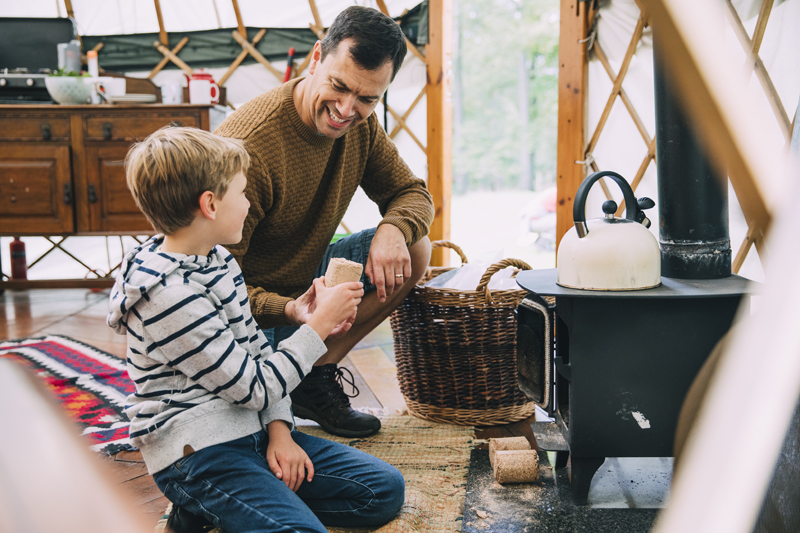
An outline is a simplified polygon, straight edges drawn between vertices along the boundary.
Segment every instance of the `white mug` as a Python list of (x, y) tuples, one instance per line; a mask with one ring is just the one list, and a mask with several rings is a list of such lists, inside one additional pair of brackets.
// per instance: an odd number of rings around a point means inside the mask
[(124, 96), (126, 93), (126, 81), (124, 78), (104, 77), (99, 77), (94, 79), (94, 84), (92, 99), (94, 103), (102, 103), (103, 101), (100, 96), (101, 93), (109, 96)]
[(183, 103), (183, 86), (179, 83), (169, 83), (161, 86), (162, 98), (162, 104), (179, 104)]
[(218, 85), (208, 80), (189, 80), (189, 89), (190, 103), (195, 104), (204, 104), (219, 103), (219, 99), (220, 93)]

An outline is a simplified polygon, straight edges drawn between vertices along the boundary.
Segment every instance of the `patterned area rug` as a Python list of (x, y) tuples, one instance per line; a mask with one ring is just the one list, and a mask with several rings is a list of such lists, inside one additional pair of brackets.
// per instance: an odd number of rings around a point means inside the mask
[(89, 441), (91, 449), (111, 455), (123, 450), (133, 450), (128, 438), (128, 422), (123, 410), (125, 398), (136, 389), (127, 374), (125, 362), (107, 353), (67, 337), (54, 335), (41, 338), (34, 338), (0, 343), (0, 358), (15, 361), (34, 372), (54, 394), (70, 418), (82, 428), (82, 433)]
[[(382, 459), (398, 468), (406, 480), (406, 499), (401, 511), (393, 521), (378, 529), (364, 528), (329, 528), (330, 533), (406, 533), (410, 532), (431, 533), (461, 532), (462, 519), (471, 450), (479, 443), (474, 439), (474, 428), (436, 423), (410, 416), (381, 417), (382, 429), (377, 435), (362, 439), (347, 439), (329, 435), (317, 426), (299, 425), (298, 430), (308, 434), (346, 444)], [(154, 532), (161, 533), (165, 531), (166, 518), (170, 510), (169, 506)], [(219, 528), (208, 533), (224, 533)]]

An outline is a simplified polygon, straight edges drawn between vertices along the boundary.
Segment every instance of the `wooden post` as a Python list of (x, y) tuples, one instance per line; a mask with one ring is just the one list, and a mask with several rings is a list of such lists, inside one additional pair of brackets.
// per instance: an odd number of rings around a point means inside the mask
[(585, 176), (585, 165), (578, 162), (584, 159), (586, 122), (585, 101), (586, 73), (587, 69), (586, 46), (582, 41), (585, 37), (587, 28), (586, 3), (575, 0), (561, 0), (559, 55), (557, 157), (557, 244), (573, 224), (573, 205), (575, 193)]
[[(429, 43), (427, 47), (427, 124), (428, 188), (433, 198), (435, 209), (434, 221), (431, 226), (430, 240), (450, 239), (450, 205), (452, 185), (452, 157), (451, 152), (452, 130), (452, 111), (450, 82), (452, 43), (452, 0), (431, 0), (429, 4)], [(444, 253), (444, 247), (433, 251), (431, 264), (437, 266), (445, 266), (449, 264), (449, 254)]]

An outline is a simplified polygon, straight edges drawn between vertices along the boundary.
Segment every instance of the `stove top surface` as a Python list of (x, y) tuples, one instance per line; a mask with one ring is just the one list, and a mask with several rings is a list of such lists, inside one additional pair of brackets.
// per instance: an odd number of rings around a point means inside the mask
[(597, 298), (625, 298), (629, 299), (650, 298), (695, 298), (729, 296), (739, 296), (751, 292), (760, 284), (734, 274), (727, 278), (703, 280), (692, 280), (662, 277), (662, 284), (658, 287), (647, 289), (627, 291), (607, 291), (574, 289), (561, 286), (557, 284), (557, 269), (544, 269), (524, 271), (519, 272), (516, 278), (518, 284), (524, 289), (545, 296)]

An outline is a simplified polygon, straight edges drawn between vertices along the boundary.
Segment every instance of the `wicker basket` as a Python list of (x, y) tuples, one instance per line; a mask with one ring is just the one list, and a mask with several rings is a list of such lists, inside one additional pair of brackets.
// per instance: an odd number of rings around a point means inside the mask
[[(432, 268), (395, 311), (391, 318), (400, 388), (410, 412), (419, 417), (439, 422), (482, 426), (506, 424), (527, 418), (534, 413), (535, 404), (520, 391), (517, 384), (516, 349), (516, 321), (514, 312), (525, 294), (524, 290), (489, 291), (488, 282), (493, 274), (508, 266), (524, 269), (532, 268), (521, 260), (506, 259), (491, 266), (483, 276), (476, 290), (470, 291), (422, 287), (430, 279), (451, 269), (447, 267)], [(447, 241), (432, 242), (432, 248), (447, 247), (456, 251), (465, 264), (467, 259), (459, 247)]]

